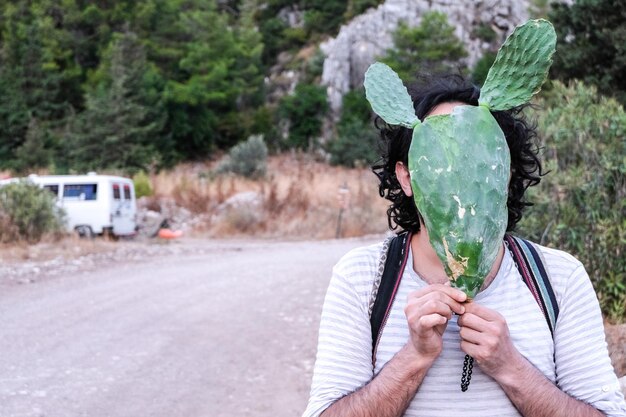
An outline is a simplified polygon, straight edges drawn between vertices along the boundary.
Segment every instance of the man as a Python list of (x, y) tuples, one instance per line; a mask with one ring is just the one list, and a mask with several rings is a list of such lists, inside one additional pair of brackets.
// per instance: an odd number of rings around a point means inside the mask
[[(373, 167), (380, 181), (380, 193), (392, 202), (388, 212), (390, 226), (413, 232), (408, 261), (373, 360), (371, 332), (368, 307), (372, 298), (372, 288), (381, 255), (382, 244), (352, 250), (335, 266), (324, 305), (320, 327), (318, 351), (309, 403), (303, 416), (466, 416), (626, 416), (626, 405), (607, 353), (600, 310), (595, 294), (583, 266), (569, 254), (539, 246), (560, 310), (553, 337), (538, 305), (521, 279), (507, 248), (503, 244), (479, 294), (469, 304), (464, 293), (449, 286), (444, 267), (430, 244), (427, 232), (413, 200), (408, 163), (411, 130), (405, 127), (393, 128), (382, 126), (381, 133), (387, 147), (381, 163)], [(505, 135), (511, 155), (511, 173), (508, 202), (508, 231), (513, 231), (527, 204), (523, 198), (526, 188), (538, 183), (543, 172), (532, 143), (535, 132), (516, 111), (492, 112)], [(450, 113), (457, 105), (478, 105), (479, 90), (458, 77), (449, 77), (431, 83), (429, 88), (411, 92), (417, 118)], [(466, 353), (475, 359), (471, 385), (465, 393), (460, 390), (459, 383)]]

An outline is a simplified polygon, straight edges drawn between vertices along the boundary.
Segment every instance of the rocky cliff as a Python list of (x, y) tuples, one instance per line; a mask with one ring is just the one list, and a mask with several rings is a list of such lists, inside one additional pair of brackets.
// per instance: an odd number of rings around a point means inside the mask
[[(361, 86), (363, 81), (363, 75), (368, 66), (393, 46), (392, 35), (401, 20), (412, 26), (418, 26), (424, 12), (436, 10), (446, 14), (450, 23), (456, 27), (456, 36), (463, 42), (468, 53), (466, 64), (471, 67), (482, 55), (487, 50), (501, 44), (509, 32), (518, 24), (528, 19), (529, 0), (388, 0), (379, 6), (355, 18), (341, 29), (337, 37), (321, 44), (321, 48), (326, 57), (323, 69), (322, 84), (326, 85), (330, 105), (335, 115), (339, 114), (343, 95), (348, 91)], [(475, 35), (477, 28), (488, 25), (496, 34), (491, 44)]]

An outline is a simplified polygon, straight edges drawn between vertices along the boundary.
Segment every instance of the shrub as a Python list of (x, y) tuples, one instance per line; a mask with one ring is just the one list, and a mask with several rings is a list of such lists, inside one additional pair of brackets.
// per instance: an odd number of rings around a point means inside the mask
[(252, 135), (244, 142), (238, 144), (231, 149), (226, 157), (219, 165), (217, 169), (217, 173), (231, 173), (253, 179), (259, 179), (265, 176), (267, 169), (267, 164), (268, 150), (262, 135)]
[(51, 193), (28, 181), (23, 181), (7, 185), (0, 188), (0, 227), (0, 241), (7, 242), (23, 239), (30, 243), (38, 242), (44, 235), (60, 233), (64, 228), (64, 217), (62, 211), (56, 206), (54, 197)]
[(331, 155), (331, 164), (336, 165), (343, 165), (349, 167), (362, 166), (372, 164), (378, 157), (377, 149), (378, 143), (378, 134), (372, 126), (355, 119), (353, 119), (340, 127), (338, 137), (328, 145), (328, 150)]
[(139, 171), (138, 173), (133, 176), (133, 180), (134, 184), (136, 198), (144, 197), (144, 196), (148, 197), (153, 195), (153, 191), (150, 179), (147, 174), (143, 171)]
[(294, 94), (286, 97), (281, 102), (279, 108), (279, 115), (284, 119), (288, 120), (290, 126), (288, 140), (288, 146), (300, 149), (312, 148), (316, 137), (320, 134), (323, 118), (328, 109), (328, 105), (326, 95), (326, 88), (321, 86), (309, 84), (298, 84), (295, 89)]
[(338, 133), (337, 138), (329, 143), (327, 149), (331, 155), (331, 164), (352, 167), (370, 164), (378, 158), (378, 134), (371, 122), (371, 111), (363, 90), (355, 90), (344, 94), (341, 118), (338, 124)]
[(348, 2), (347, 9), (344, 15), (345, 20), (349, 20), (363, 13), (370, 8), (376, 7), (384, 1), (381, 0), (349, 0)]
[(313, 83), (318, 82), (322, 75), (325, 56), (321, 49), (318, 46), (315, 51), (311, 57), (306, 60), (303, 70), (303, 76), (302, 80), (308, 83)]
[(492, 52), (486, 52), (478, 61), (474, 67), (471, 76), (472, 82), (478, 85), (482, 85), (484, 82), (488, 74), (488, 72), (496, 58), (496, 54)]
[(473, 36), (486, 42), (490, 43), (496, 40), (497, 34), (492, 28), (489, 24), (483, 22), (478, 25), (472, 32)]
[(343, 96), (342, 103), (342, 109), (341, 118), (339, 124), (341, 125), (351, 119), (356, 119), (364, 122), (368, 122), (372, 116), (371, 106), (367, 100), (363, 89), (353, 90), (348, 92)]
[(305, 44), (307, 40), (307, 33), (305, 29), (301, 27), (288, 27), (283, 30), (283, 34), (286, 44), (290, 45), (294, 48), (300, 47), (300, 46)]
[(529, 237), (543, 244), (565, 250), (575, 255), (586, 267), (598, 295), (603, 313), (612, 321), (623, 321), (626, 316), (626, 212), (626, 144), (626, 114), (619, 102), (598, 95), (596, 89), (577, 81), (568, 86), (556, 81), (552, 88), (539, 103), (543, 108), (539, 113), (539, 128), (544, 136), (545, 164), (552, 172), (543, 179), (540, 185), (530, 192), (529, 198), (537, 203), (527, 214), (521, 224), (521, 230)]

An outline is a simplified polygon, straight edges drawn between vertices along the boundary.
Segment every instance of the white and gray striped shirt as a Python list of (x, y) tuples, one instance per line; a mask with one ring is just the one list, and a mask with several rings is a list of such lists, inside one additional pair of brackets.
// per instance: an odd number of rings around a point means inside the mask
[[(599, 305), (588, 276), (581, 263), (566, 253), (540, 246), (560, 310), (553, 339), (540, 308), (521, 278), (508, 251), (494, 280), (489, 287), (475, 297), (475, 302), (497, 311), (506, 319), (513, 344), (529, 361), (564, 392), (595, 407), (610, 417), (626, 416), (626, 405), (608, 355)], [(413, 270), (411, 254), (378, 347), (375, 368), (371, 361), (372, 344), (368, 308), (382, 245), (378, 244), (353, 250), (343, 257), (335, 267), (325, 299), (320, 325), (317, 357), (309, 402), (303, 417), (319, 416), (333, 402), (367, 384), (408, 340), (409, 332), (403, 310), (409, 293), (427, 285)], [(404, 416), (432, 416), (499, 417), (520, 415), (498, 384), (475, 365), (469, 390), (463, 393), (459, 387), (464, 355), (460, 348), (459, 329), (454, 315), (443, 336), (443, 352), (428, 372)]]

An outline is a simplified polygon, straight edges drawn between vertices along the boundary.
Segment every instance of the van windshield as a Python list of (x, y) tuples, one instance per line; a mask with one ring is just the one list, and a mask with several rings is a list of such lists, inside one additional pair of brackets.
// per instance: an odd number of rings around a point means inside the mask
[(43, 187), (44, 189), (49, 191), (56, 197), (58, 197), (59, 184), (55, 184), (53, 185), (44, 185)]
[(63, 190), (63, 196), (64, 200), (97, 200), (97, 184), (65, 184)]

